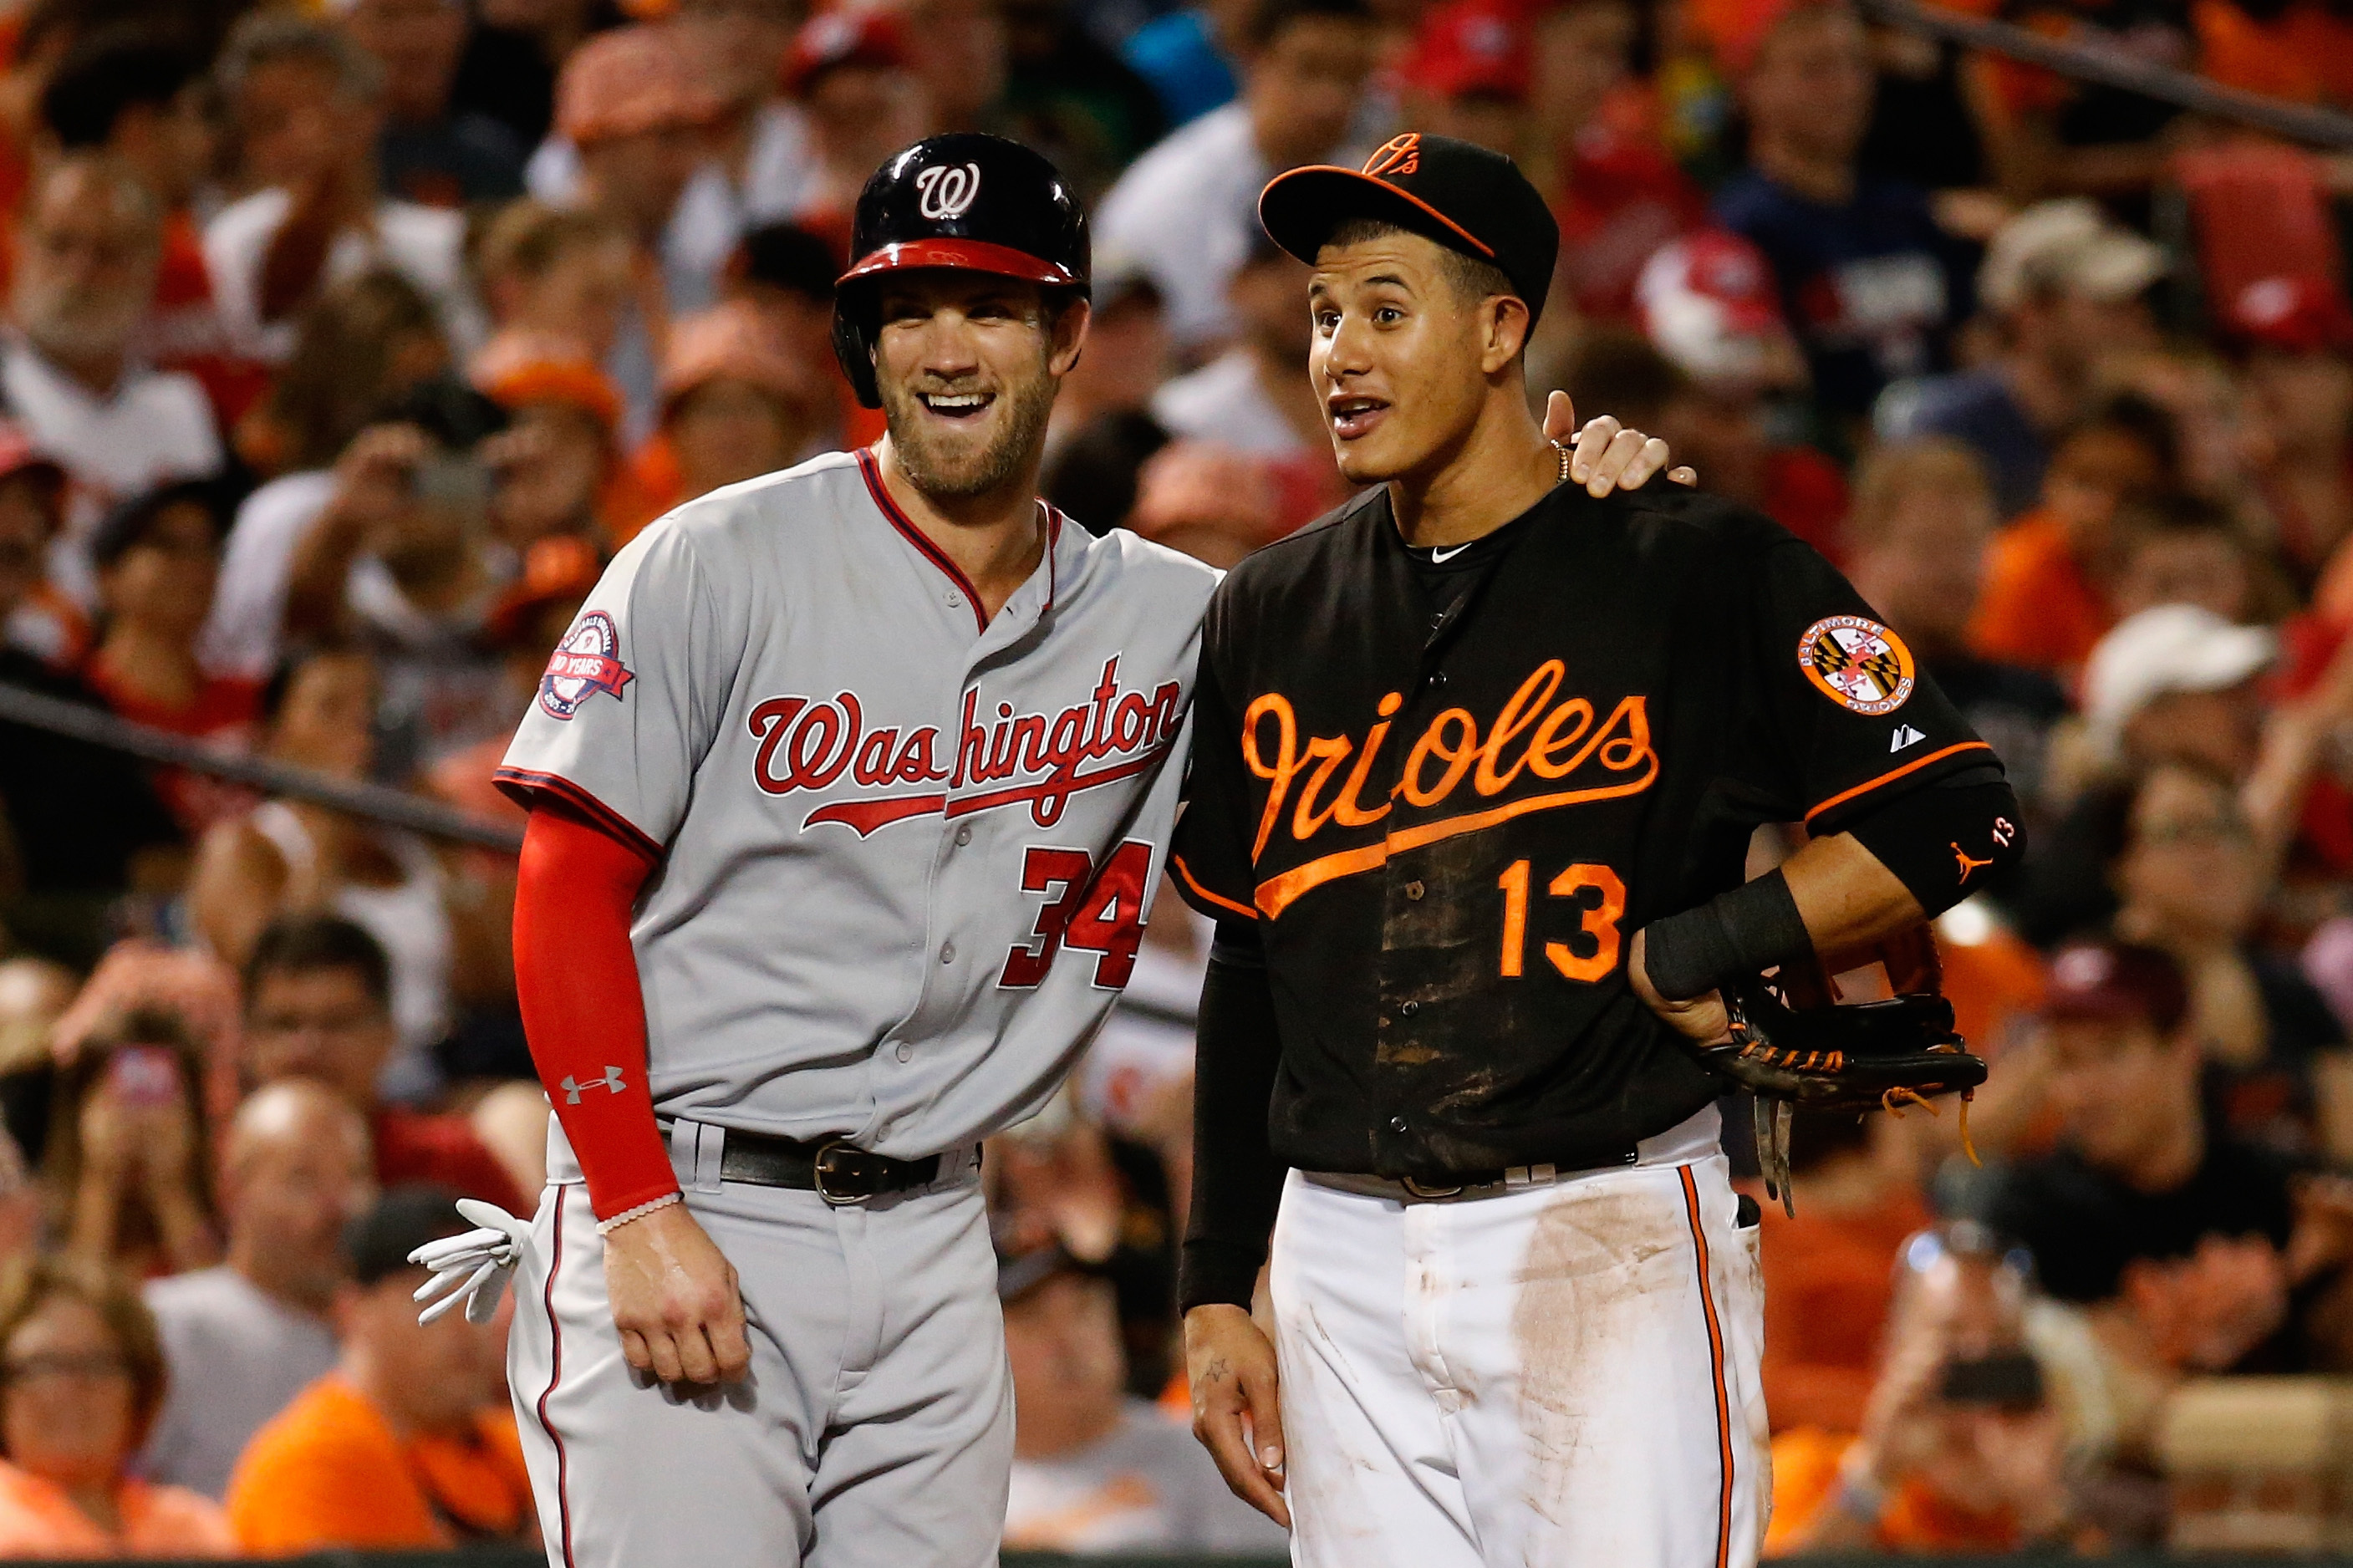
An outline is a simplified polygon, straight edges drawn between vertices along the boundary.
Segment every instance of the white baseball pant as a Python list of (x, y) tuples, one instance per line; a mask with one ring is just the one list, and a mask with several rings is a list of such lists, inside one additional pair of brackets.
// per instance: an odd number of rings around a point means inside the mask
[(1270, 1283), (1275, 1321), (1294, 1564), (1308, 1568), (1752, 1568), (1770, 1505), (1768, 1440), (1759, 1373), (1762, 1295), (1755, 1226), (1741, 1227), (1727, 1171), (1713, 1109), (1644, 1147), (1644, 1163), (1587, 1173), (1482, 1199), (1406, 1204), (1290, 1175), (1275, 1231)]
[(717, 1182), (717, 1129), (702, 1129), (702, 1182), (688, 1162), (686, 1204), (740, 1275), (753, 1359), (747, 1378), (712, 1392), (679, 1391), (628, 1368), (612, 1321), (595, 1215), (559, 1128), (551, 1139), (551, 1177), (516, 1275), (518, 1300), (509, 1343), (509, 1380), (552, 1568), (994, 1568), (1006, 1512), (1011, 1458), (1012, 1402), (991, 1242), (971, 1150), (933, 1187), (836, 1209), (812, 1193)]

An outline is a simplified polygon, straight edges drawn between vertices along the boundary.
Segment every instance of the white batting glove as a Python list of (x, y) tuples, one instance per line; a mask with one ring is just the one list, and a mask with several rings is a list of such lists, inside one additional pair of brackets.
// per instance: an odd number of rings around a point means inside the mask
[(530, 1221), (515, 1216), (489, 1202), (460, 1198), (456, 1205), (461, 1215), (481, 1228), (427, 1244), (409, 1254), (409, 1261), (434, 1270), (432, 1277), (414, 1293), (414, 1300), (429, 1302), (419, 1314), (419, 1323), (431, 1323), (463, 1301), (469, 1321), (481, 1325), (491, 1321), (531, 1229)]

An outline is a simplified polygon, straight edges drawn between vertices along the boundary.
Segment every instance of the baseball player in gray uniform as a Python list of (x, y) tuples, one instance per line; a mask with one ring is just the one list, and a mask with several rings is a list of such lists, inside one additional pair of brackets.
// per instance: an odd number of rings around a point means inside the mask
[[(552, 1564), (977, 1565), (995, 1563), (1011, 1461), (1011, 1396), (978, 1171), (980, 1141), (1040, 1107), (1103, 1018), (1132, 970), (1176, 811), (1210, 569), (1122, 531), (1095, 539), (1033, 499), (1048, 412), (1085, 335), (1088, 248), (1083, 214), (1049, 163), (1014, 142), (965, 133), (928, 139), (889, 161), (861, 195), (835, 327), (844, 370), (889, 422), (884, 442), (712, 493), (659, 521), (617, 556), (557, 651), (499, 778), (532, 808), (515, 921), (518, 984), (535, 1060), (554, 1108), (546, 1196), (530, 1223), (467, 1205), (484, 1230), (425, 1249), (440, 1303), (486, 1314), (508, 1270), (519, 1282), (508, 1367)], [(1580, 449), (1634, 484), (1660, 459), (1609, 427)]]

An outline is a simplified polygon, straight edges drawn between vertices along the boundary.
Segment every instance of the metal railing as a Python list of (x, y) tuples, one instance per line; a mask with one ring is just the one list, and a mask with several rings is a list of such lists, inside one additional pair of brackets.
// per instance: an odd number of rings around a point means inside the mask
[(2041, 66), (2067, 76), (2137, 93), (2194, 111), (2260, 128), (2318, 147), (2353, 151), (2353, 116), (2231, 88), (2193, 73), (2131, 57), (2117, 49), (2084, 41), (2091, 30), (2079, 28), (2073, 37), (2054, 38), (2011, 23), (1976, 17), (1913, 0), (1856, 0), (1863, 14), (1886, 25)]
[(351, 813), (430, 837), (513, 852), (521, 850), (522, 834), (511, 826), (475, 816), (441, 803), (379, 784), (346, 780), (267, 758), (220, 752), (190, 738), (120, 718), (104, 710), (0, 681), (0, 719), (158, 763)]

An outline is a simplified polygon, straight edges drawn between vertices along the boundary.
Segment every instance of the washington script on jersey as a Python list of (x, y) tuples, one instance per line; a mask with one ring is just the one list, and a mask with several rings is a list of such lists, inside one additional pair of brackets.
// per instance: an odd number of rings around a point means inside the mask
[[(766, 699), (751, 709), (747, 725), (759, 744), (754, 765), (758, 788), (772, 795), (830, 790), (845, 773), (860, 788), (881, 790), (892, 784), (945, 784), (944, 792), (888, 793), (824, 804), (805, 816), (804, 828), (829, 822), (849, 826), (862, 837), (896, 821), (939, 813), (953, 818), (1014, 804), (1026, 804), (1041, 827), (1058, 822), (1072, 795), (1144, 773), (1165, 757), (1182, 727), (1183, 692), (1178, 682), (1165, 683), (1150, 693), (1122, 689), (1116, 654), (1106, 661), (1090, 699), (1055, 713), (1016, 713), (1010, 703), (997, 702), (993, 717), (984, 717), (978, 690), (966, 691), (957, 736), (948, 742), (936, 725), (913, 728), (870, 722), (858, 695), (846, 690), (825, 701), (794, 694)], [(997, 781), (1013, 781), (995, 789), (961, 793)]]

